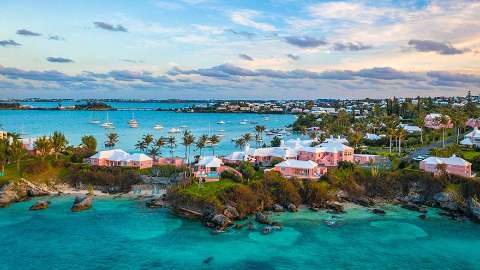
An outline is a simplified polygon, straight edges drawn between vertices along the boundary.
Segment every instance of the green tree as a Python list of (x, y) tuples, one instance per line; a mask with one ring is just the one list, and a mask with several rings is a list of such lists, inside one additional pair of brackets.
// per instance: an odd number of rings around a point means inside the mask
[(94, 136), (90, 135), (85, 135), (81, 137), (81, 142), (80, 146), (85, 148), (92, 152), (96, 151), (97, 146), (97, 142)]
[(241, 151), (242, 150), (243, 151), (246, 145), (245, 139), (243, 138), (239, 138), (235, 140), (235, 145), (239, 147)]
[(170, 154), (172, 159), (173, 159), (174, 149), (175, 149), (177, 145), (176, 144), (176, 138), (173, 136), (169, 136), (167, 139), (168, 148), (170, 149)]
[(188, 164), (190, 163), (190, 146), (195, 142), (195, 138), (193, 134), (190, 131), (186, 130), (185, 129), (182, 139), (182, 144), (185, 148), (185, 158)]
[(147, 134), (142, 137), (142, 139), (144, 144), (145, 144), (147, 150), (150, 146), (150, 145), (154, 140), (154, 139), (153, 135), (149, 134)]
[(39, 154), (42, 159), (42, 160), (49, 154), (50, 154), (53, 148), (52, 141), (49, 137), (45, 136), (40, 136), (42, 137), (37, 138), (34, 143), (34, 148), (38, 154)]
[(24, 148), (22, 142), (18, 139), (13, 139), (10, 145), (9, 150), (9, 154), (15, 162), (16, 163), (16, 167), (18, 172), (20, 171), (20, 164), (21, 160), (25, 158), (27, 156), (27, 152)]
[(203, 134), (198, 138), (196, 143), (196, 147), (199, 151), (199, 155), (202, 156), (202, 151), (207, 145), (207, 143), (209, 139), (207, 135)]
[(145, 152), (147, 150), (147, 146), (144, 140), (143, 139), (138, 141), (137, 142), (135, 145), (135, 149), (140, 150), (138, 151)]
[(159, 148), (155, 146), (151, 147), (148, 151), (148, 154), (151, 156), (153, 160), (156, 160), (156, 157), (159, 155), (160, 151), (159, 153)]
[(111, 148), (115, 146), (116, 142), (117, 144), (119, 140), (119, 137), (117, 133), (108, 133), (107, 136), (106, 146)]
[(162, 152), (162, 148), (165, 146), (166, 142), (166, 141), (164, 137), (160, 137), (156, 140), (155, 140), (154, 144), (155, 146), (158, 150), (158, 155), (161, 155)]
[(58, 154), (64, 151), (66, 148), (68, 144), (68, 141), (63, 133), (59, 132), (55, 131), (57, 132), (54, 132), (51, 138), (51, 141), (53, 149), (55, 153), (55, 157), (56, 159), (58, 158)]
[(9, 155), (8, 153), (9, 145), (7, 138), (0, 140), (0, 163), (2, 175), (5, 173), (5, 167), (8, 161)]
[(275, 136), (274, 136), (271, 142), (271, 147), (279, 147), (281, 144), (281, 139), (279, 137)]
[(215, 155), (215, 150), (216, 144), (217, 146), (220, 142), (220, 137), (216, 135), (212, 135), (209, 139), (210, 143), (210, 147), (212, 148), (212, 154)]

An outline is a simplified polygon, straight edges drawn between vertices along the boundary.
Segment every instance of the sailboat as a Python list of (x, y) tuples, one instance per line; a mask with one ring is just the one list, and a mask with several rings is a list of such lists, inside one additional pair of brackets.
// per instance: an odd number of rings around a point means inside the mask
[(225, 124), (225, 121), (221, 120), (222, 121), (218, 121), (217, 124), (221, 124), (219, 125)]
[(93, 112), (92, 114), (92, 119), (88, 122), (91, 124), (100, 124), (100, 119), (99, 121), (96, 117), (95, 119)]
[(153, 129), (158, 130), (162, 130), (163, 128), (163, 126), (159, 124), (156, 124), (153, 128)]
[(109, 121), (109, 116), (107, 111), (106, 120), (103, 124), (100, 125), (103, 127), (107, 129), (109, 129), (114, 128), (113, 123)]
[(137, 121), (134, 116), (134, 114), (132, 111), (132, 119), (128, 121), (128, 125), (132, 128), (137, 128), (139, 125)]

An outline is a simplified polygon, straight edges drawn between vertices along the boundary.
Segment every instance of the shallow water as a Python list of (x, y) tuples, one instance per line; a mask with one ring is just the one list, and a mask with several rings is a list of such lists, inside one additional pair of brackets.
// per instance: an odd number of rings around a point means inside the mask
[[(52, 204), (48, 210), (33, 212), (27, 210), (34, 201), (15, 204), (5, 209), (0, 209), (0, 241), (2, 248), (0, 255), (0, 269), (226, 269), (424, 269), (480, 269), (480, 225), (467, 222), (456, 222), (437, 215), (435, 210), (430, 210), (428, 220), (420, 220), (416, 213), (395, 207), (386, 208), (387, 216), (377, 216), (362, 208), (349, 210), (338, 219), (339, 226), (329, 227), (322, 221), (332, 216), (324, 212), (312, 212), (308, 210), (272, 216), (286, 227), (267, 236), (255, 231), (231, 229), (224, 234), (213, 234), (196, 222), (177, 218), (164, 209), (148, 209), (140, 202), (122, 199), (96, 199), (92, 210), (76, 213), (69, 212), (73, 197), (50, 198)], [(258, 231), (264, 226), (256, 224)], [(209, 258), (209, 263), (203, 262)]]
[[(281, 128), (293, 123), (295, 119), (293, 115), (236, 114), (218, 113), (179, 113), (167, 111), (134, 111), (134, 116), (139, 123), (139, 128), (130, 128), (127, 123), (132, 117), (132, 111), (108, 111), (109, 120), (114, 123), (116, 128), (112, 130), (106, 130), (99, 125), (88, 123), (94, 118), (104, 122), (107, 116), (107, 112), (76, 111), (48, 111), (26, 110), (0, 110), (0, 121), (1, 129), (20, 133), (25, 132), (25, 137), (35, 137), (52, 134), (56, 130), (64, 133), (71, 144), (78, 145), (83, 135), (92, 135), (96, 137), (99, 149), (103, 149), (103, 146), (107, 132), (116, 132), (119, 136), (119, 141), (116, 147), (131, 152), (136, 151), (134, 145), (145, 134), (152, 134), (156, 137), (167, 136), (169, 128), (178, 128), (185, 125), (197, 137), (203, 134), (221, 134), (225, 135), (215, 150), (216, 154), (227, 155), (237, 148), (231, 140), (249, 132), (253, 133), (256, 124), (250, 124), (241, 125), (240, 122), (244, 119), (255, 122), (268, 128)], [(139, 103), (111, 103), (117, 108), (155, 108), (160, 107), (171, 108), (172, 106), (183, 107), (192, 105), (188, 103), (173, 104)], [(180, 143), (181, 134), (176, 134), (178, 146), (175, 155), (184, 156), (184, 148)], [(165, 128), (161, 131), (152, 129), (158, 123)], [(169, 156), (169, 149), (165, 147), (161, 149), (164, 156)], [(203, 154), (212, 154), (212, 149), (204, 149)], [(267, 144), (273, 139), (264, 135), (264, 139)], [(199, 154), (194, 152), (196, 147), (192, 147), (192, 155)], [(218, 121), (226, 121), (224, 125), (217, 124)], [(218, 132), (223, 128), (224, 132)], [(291, 138), (298, 136), (293, 134)], [(265, 121), (265, 117), (270, 118)], [(256, 145), (252, 142), (252, 146)]]

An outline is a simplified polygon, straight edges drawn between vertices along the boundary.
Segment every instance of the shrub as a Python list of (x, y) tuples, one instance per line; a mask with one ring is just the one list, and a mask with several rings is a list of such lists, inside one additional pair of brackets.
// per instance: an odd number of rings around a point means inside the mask
[(48, 170), (49, 167), (48, 162), (39, 160), (34, 160), (30, 162), (27, 162), (24, 166), (23, 172), (33, 175), (42, 173)]
[(229, 170), (227, 169), (222, 172), (220, 176), (222, 180), (223, 179), (230, 179), (237, 183), (241, 183), (243, 179), (238, 174), (231, 170)]

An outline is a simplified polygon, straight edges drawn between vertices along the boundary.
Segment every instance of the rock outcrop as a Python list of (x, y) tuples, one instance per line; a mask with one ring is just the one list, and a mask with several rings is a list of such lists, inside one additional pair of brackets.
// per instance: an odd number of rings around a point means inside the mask
[(385, 211), (381, 209), (376, 208), (372, 210), (372, 213), (379, 215), (385, 215), (386, 213)]
[(230, 218), (222, 214), (215, 214), (211, 219), (210, 221), (214, 224), (217, 229), (217, 230), (222, 231), (229, 226), (233, 224)]
[(272, 208), (273, 211), (276, 212), (284, 212), (284, 207), (279, 204), (274, 204)]
[(255, 215), (255, 220), (259, 223), (263, 224), (267, 224), (267, 225), (271, 224), (271, 223), (266, 215), (260, 212), (257, 212)]
[(292, 203), (290, 203), (289, 205), (288, 203), (287, 209), (291, 212), (297, 212), (298, 210), (298, 209), (296, 205)]
[(90, 209), (92, 206), (93, 202), (93, 198), (92, 194), (87, 196), (82, 197), (78, 196), (76, 197), (72, 207), (71, 206), (71, 211), (76, 212)]
[(468, 209), (472, 217), (476, 222), (480, 222), (480, 202), (473, 198), (470, 198), (467, 203)]
[(223, 215), (224, 215), (230, 219), (234, 220), (239, 219), (240, 215), (238, 211), (235, 207), (231, 206), (225, 206), (223, 213)]
[(20, 179), (19, 181), (15, 182), (11, 181), (3, 185), (0, 189), (0, 208), (8, 206), (10, 203), (29, 200), (31, 197), (42, 196), (46, 196), (51, 194), (47, 187), (43, 187), (39, 185), (36, 185), (24, 179)]
[(48, 208), (50, 203), (47, 201), (38, 201), (38, 202), (32, 205), (29, 209), (31, 211), (41, 210), (46, 209)]
[(146, 202), (146, 206), (149, 208), (163, 208), (167, 206), (166, 201), (161, 198), (155, 198)]

